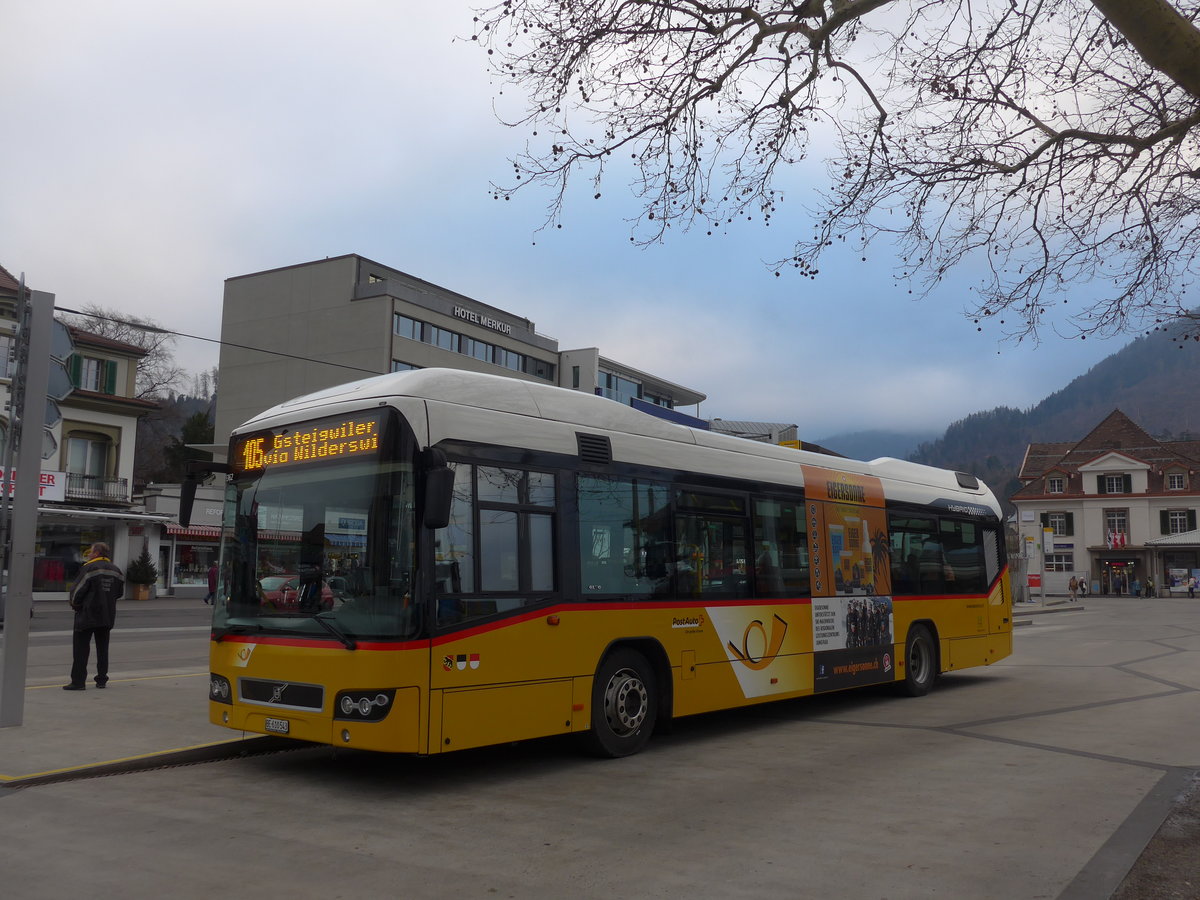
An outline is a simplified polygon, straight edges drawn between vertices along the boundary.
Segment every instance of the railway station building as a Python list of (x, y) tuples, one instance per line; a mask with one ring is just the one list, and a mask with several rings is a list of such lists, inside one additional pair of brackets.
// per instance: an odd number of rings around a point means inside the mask
[(1017, 508), (1019, 537), (1030, 575), (1042, 584), (1030, 584), (1031, 593), (1066, 594), (1071, 577), (1084, 580), (1092, 592), (1128, 596), (1135, 581), (1143, 585), (1151, 578), (1159, 595), (1186, 595), (1186, 579), (1200, 576), (1200, 531), (1196, 527), (1200, 507), (1200, 440), (1158, 441), (1120, 410), (1114, 410), (1086, 436), (1076, 442), (1030, 443), (1018, 476), (1024, 485), (1010, 498)]

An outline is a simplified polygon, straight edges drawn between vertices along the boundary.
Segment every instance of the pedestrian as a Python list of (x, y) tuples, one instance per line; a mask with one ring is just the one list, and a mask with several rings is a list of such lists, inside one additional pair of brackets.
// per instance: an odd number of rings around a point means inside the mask
[(1135, 576), (1132, 581), (1131, 586), (1131, 596), (1136, 597), (1141, 597), (1141, 581)]
[(1193, 576), (1189, 576), (1187, 583), (1187, 586), (1189, 599), (1195, 599), (1195, 591), (1197, 584), (1197, 579)]
[(70, 592), (69, 603), (75, 613), (73, 639), (73, 657), (70, 683), (63, 686), (64, 690), (83, 691), (86, 687), (90, 647), (93, 640), (96, 646), (96, 668), (95, 683), (98, 688), (105, 688), (108, 681), (109, 647), (110, 632), (115, 622), (117, 602), (124, 594), (124, 572), (110, 560), (111, 550), (105, 542), (95, 542), (85, 554), (85, 562)]
[(212, 604), (215, 600), (218, 578), (218, 568), (215, 560), (208, 570), (207, 576), (208, 582), (208, 592), (203, 601), (207, 604)]
[(1145, 595), (1147, 599), (1156, 597), (1155, 587), (1154, 582), (1152, 577), (1148, 577), (1146, 582), (1145, 591)]
[(1072, 576), (1069, 582), (1069, 588), (1070, 598), (1072, 602), (1076, 601), (1079, 585), (1078, 579), (1074, 576)]

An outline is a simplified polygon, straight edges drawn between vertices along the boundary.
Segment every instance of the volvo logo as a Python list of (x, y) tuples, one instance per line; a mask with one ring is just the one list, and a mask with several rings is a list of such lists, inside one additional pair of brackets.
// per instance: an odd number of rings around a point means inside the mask
[(283, 694), (289, 685), (286, 683), (274, 685), (269, 703), (279, 703), (282, 699)]

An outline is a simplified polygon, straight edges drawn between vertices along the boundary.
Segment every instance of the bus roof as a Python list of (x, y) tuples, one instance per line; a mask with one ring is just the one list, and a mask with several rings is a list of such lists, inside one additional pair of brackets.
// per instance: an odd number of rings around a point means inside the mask
[(999, 515), (1000, 509), (991, 491), (973, 476), (887, 457), (867, 462), (769, 444), (672, 423), (603, 397), (546, 384), (455, 369), (429, 368), (382, 375), (338, 385), (289, 400), (261, 413), (234, 431), (242, 432), (267, 425), (269, 420), (322, 415), (320, 407), (407, 397), (523, 416), (618, 434), (638, 436), (734, 453), (746, 457), (823, 467), (878, 477), (887, 482), (906, 482), (989, 506)]

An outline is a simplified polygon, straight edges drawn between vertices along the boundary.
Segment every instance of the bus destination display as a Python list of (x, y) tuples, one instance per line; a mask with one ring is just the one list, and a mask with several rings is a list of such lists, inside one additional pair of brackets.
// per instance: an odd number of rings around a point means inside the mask
[(261, 432), (235, 440), (232, 454), (234, 467), (239, 471), (259, 471), (271, 468), (302, 466), (335, 458), (342, 458), (372, 456), (378, 453), (381, 427), (379, 415), (371, 414), (334, 419), (266, 433)]

